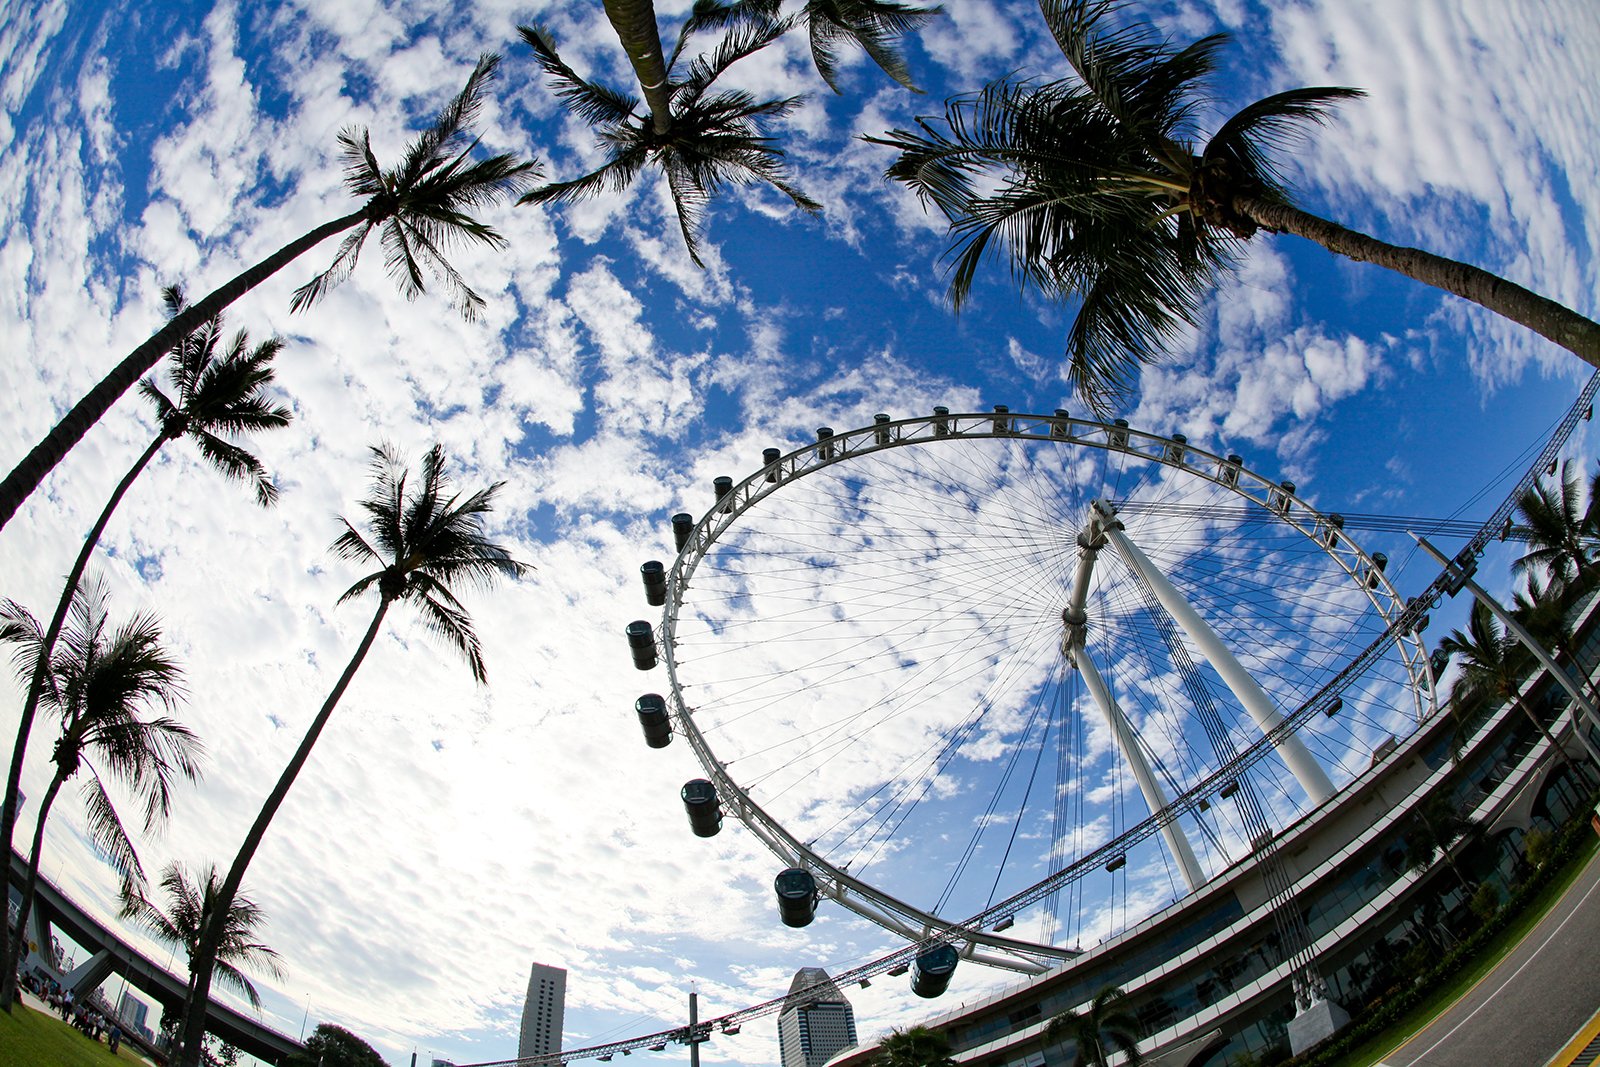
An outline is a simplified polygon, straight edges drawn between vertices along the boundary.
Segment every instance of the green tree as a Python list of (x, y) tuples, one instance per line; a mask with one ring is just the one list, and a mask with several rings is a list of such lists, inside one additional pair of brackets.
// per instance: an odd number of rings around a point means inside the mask
[(1404, 836), (1405, 863), (1411, 870), (1424, 871), (1433, 864), (1435, 857), (1442, 856), (1464, 891), (1472, 886), (1451, 854), (1451, 846), (1477, 829), (1477, 825), (1444, 795), (1435, 792), (1413, 808), (1408, 816)]
[(487, 681), (480, 644), (467, 611), (454, 594), (452, 585), (490, 586), (501, 577), (515, 577), (527, 569), (486, 536), (482, 522), (503, 482), (465, 496), (452, 493), (442, 448), (436, 445), (423, 457), (420, 480), (410, 485), (402, 459), (387, 446), (373, 449), (371, 494), (357, 505), (367, 518), (367, 536), (347, 520), (332, 549), (341, 558), (376, 566), (342, 593), (340, 604), (374, 591), (379, 595), (376, 609), (358, 646), (257, 815), (216, 894), (215, 904), (202, 921), (201, 934), (191, 961), (191, 985), (184, 1009), (180, 1061), (185, 1067), (199, 1067), (211, 981), (226, 927), (217, 917), (233, 904), (246, 870), (334, 710), (364, 660), (392, 604), (406, 602), (419, 612), (426, 627), (462, 653), (478, 683)]
[[(913, 82), (899, 40), (942, 12), (942, 7), (919, 7), (890, 0), (806, 0), (795, 20), (806, 27), (813, 61), (818, 73), (833, 92), (839, 95), (838, 70), (841, 46), (853, 45), (860, 48), (890, 77), (907, 89), (920, 93)], [(687, 30), (730, 26), (744, 21), (779, 20), (783, 0), (697, 0)]]
[(955, 1061), (951, 1058), (949, 1041), (946, 1033), (921, 1026), (893, 1030), (879, 1043), (880, 1052), (872, 1061), (873, 1067), (954, 1067)]
[(303, 1050), (295, 1052), (283, 1062), (282, 1067), (387, 1067), (386, 1061), (364, 1040), (342, 1027), (324, 1022), (317, 1025), (305, 1042)]
[(743, 90), (715, 90), (715, 82), (732, 64), (774, 42), (788, 27), (788, 22), (769, 18), (746, 22), (731, 29), (715, 49), (680, 69), (677, 61), (695, 26), (687, 23), (670, 62), (664, 57), (651, 0), (605, 0), (605, 9), (639, 81), (644, 100), (644, 111), (636, 98), (582, 78), (559, 57), (550, 34), (536, 25), (518, 28), (566, 109), (594, 128), (605, 162), (580, 178), (542, 185), (521, 196), (519, 203), (573, 202), (630, 186), (648, 166), (658, 169), (666, 178), (686, 247), (695, 264), (703, 266), (697, 247), (707, 205), (725, 184), (766, 184), (779, 191), (805, 212), (819, 212), (821, 207), (785, 178), (783, 151), (775, 146), (765, 124), (798, 107), (801, 97), (761, 101)]
[[(1537, 568), (1553, 581), (1576, 584), (1586, 590), (1594, 581), (1593, 554), (1597, 544), (1597, 500), (1592, 486), (1585, 503), (1580, 474), (1571, 460), (1563, 461), (1559, 483), (1552, 486), (1541, 479), (1523, 493), (1517, 502), (1518, 523), (1512, 527), (1529, 545), (1528, 550), (1512, 564), (1513, 573), (1527, 575)], [(1600, 486), (1600, 476), (1596, 476), (1594, 486)]]
[[(188, 728), (167, 716), (143, 717), (153, 707), (170, 711), (181, 697), (181, 670), (162, 645), (159, 625), (152, 615), (139, 614), (113, 629), (107, 610), (107, 593), (102, 583), (90, 580), (74, 597), (66, 625), (52, 655), (40, 706), (59, 715), (61, 728), (50, 757), (56, 767), (39, 805), (17, 923), (18, 932), (24, 930), (36, 889), (45, 829), (54, 804), (63, 786), (83, 772), (82, 789), (89, 838), (104, 854), (123, 880), (123, 892), (130, 892), (144, 881), (144, 872), (130, 838), (104, 785), (107, 777), (117, 781), (142, 803), (146, 831), (162, 824), (170, 811), (170, 790), (176, 779), (197, 780), (199, 742)], [(18, 646), (15, 661), (19, 680), (28, 683), (43, 652), (44, 632), (28, 611), (9, 600), (0, 603), (0, 639)], [(24, 937), (18, 936), (3, 964), (6, 1002), (12, 1001)]]
[(1209, 111), (1205, 87), (1227, 38), (1216, 33), (1179, 48), (1140, 25), (1112, 26), (1122, 0), (1041, 0), (1044, 19), (1076, 78), (1046, 82), (1003, 80), (947, 103), (942, 128), (924, 120), (918, 131), (896, 130), (870, 140), (900, 153), (887, 173), (943, 212), (952, 226), (952, 297), (959, 308), (979, 265), (993, 249), (1006, 258), (1017, 283), (1052, 298), (1082, 301), (1066, 341), (1067, 372), (1085, 401), (1101, 413), (1131, 390), (1141, 365), (1161, 359), (1167, 341), (1196, 319), (1201, 302), (1249, 239), (1261, 232), (1295, 234), (1352, 259), (1369, 261), (1479, 304), (1600, 365), (1600, 324), (1482, 269), (1364, 235), (1296, 208), (1273, 156), (1306, 130), (1327, 120), (1330, 107), (1362, 94), (1343, 86), (1293, 89), (1252, 102), (1223, 121), (1203, 144), (1195, 120)]
[[(218, 313), (178, 341), (167, 362), (175, 398), (169, 398), (152, 375), (141, 381), (140, 390), (155, 407), (157, 434), (115, 488), (86, 537), (71, 568), (43, 638), (32, 677), (28, 683), (0, 814), (0, 854), (9, 854), (13, 842), (23, 761), (37, 708), (46, 683), (47, 666), (79, 583), (112, 515), (135, 480), (167, 443), (184, 437), (194, 443), (202, 459), (227, 476), (253, 485), (257, 502), (265, 507), (276, 501), (277, 490), (257, 457), (229, 437), (287, 426), (292, 417), (289, 409), (273, 403), (268, 395), (275, 373), (272, 364), (284, 344), (276, 337), (251, 348), (247, 332), (240, 330), (223, 349), (222, 315)], [(181, 289), (172, 286), (163, 292), (170, 318), (177, 318), (187, 308)], [(10, 958), (10, 931), (0, 931), (0, 959)], [(0, 870), (0, 891), (9, 892), (9, 869)], [(13, 999), (1, 985), (0, 996), (8, 1012)]]
[(1547, 740), (1559, 759), (1570, 764), (1571, 760), (1544, 723), (1521, 696), (1520, 689), (1525, 673), (1523, 658), (1516, 655), (1521, 646), (1514, 637), (1504, 633), (1490, 609), (1481, 602), (1474, 602), (1467, 631), (1456, 630), (1442, 640), (1439, 647), (1457, 658), (1462, 671), (1448, 698), (1467, 704), (1476, 698), (1492, 696), (1515, 705)]
[(425, 291), (427, 272), (442, 282), (463, 314), (472, 318), (484, 303), (449, 262), (446, 253), (453, 245), (474, 242), (498, 249), (506, 244), (500, 234), (476, 218), (473, 213), (521, 191), (537, 176), (537, 164), (505, 154), (473, 159), (477, 141), (472, 131), (485, 88), (496, 72), (500, 57), (487, 54), (480, 58), (462, 91), (442, 109), (431, 126), (412, 140), (397, 167), (382, 168), (373, 153), (367, 129), (355, 126), (338, 134), (344, 161), (346, 191), (361, 201), (358, 209), (313, 228), (188, 307), (130, 353), (64, 416), (0, 484), (0, 528), (6, 524), (23, 502), (111, 405), (175, 346), (252, 289), (328, 238), (348, 231), (329, 268), (295, 291), (291, 309), (306, 308), (350, 274), (368, 237), (378, 232), (389, 272), (408, 299)]
[(1108, 1067), (1111, 1056), (1119, 1052), (1125, 1055), (1124, 1064), (1133, 1067), (1143, 1063), (1143, 1055), (1138, 1047), (1139, 1029), (1138, 1019), (1124, 1008), (1125, 994), (1118, 988), (1109, 986), (1100, 990), (1082, 1012), (1066, 1012), (1052, 1019), (1046, 1027), (1045, 1036), (1047, 1042), (1070, 1039), (1075, 1042), (1077, 1053), (1076, 1063), (1084, 1067)]
[(217, 905), (221, 879), (214, 865), (208, 865), (200, 877), (192, 877), (181, 864), (174, 862), (165, 867), (160, 881), (166, 900), (164, 909), (136, 891), (125, 893), (120, 917), (138, 922), (152, 932), (158, 939), (183, 950), (190, 965), (192, 986), (193, 960), (198, 949), (203, 919), (213, 913), (223, 914), (223, 931), (216, 954), (214, 978), (243, 995), (253, 1007), (260, 1008), (260, 994), (241, 968), (259, 969), (276, 978), (284, 976), (277, 951), (255, 940), (264, 917), (258, 905), (249, 897), (237, 893), (224, 912)]

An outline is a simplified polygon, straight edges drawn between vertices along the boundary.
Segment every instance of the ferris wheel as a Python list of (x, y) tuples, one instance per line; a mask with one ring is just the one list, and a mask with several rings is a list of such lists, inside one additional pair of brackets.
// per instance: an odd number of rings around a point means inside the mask
[[(718, 477), (708, 512), (673, 517), (677, 559), (642, 567), (648, 601), (663, 615), (627, 627), (638, 668), (664, 666), (666, 682), (635, 705), (651, 746), (683, 736), (705, 770), (681, 794), (696, 835), (711, 836), (731, 814), (779, 858), (775, 888), (782, 922), (806, 926), (821, 901), (833, 901), (912, 941), (940, 941), (914, 977), (925, 996), (941, 991), (959, 955), (1029, 974), (1076, 955), (1085, 938), (1102, 936), (1190, 893), (1252, 854), (1262, 829), (1242, 812), (1241, 785), (1275, 832), (1315, 811), (1435, 708), (1429, 657), (1417, 631), (1400, 629), (1377, 665), (1294, 731), (1282, 725), (1405, 611), (1378, 552), (1368, 553), (1345, 532), (1343, 520), (1228, 457), (1112, 422), (995, 411), (892, 419), (842, 434), (825, 427), (802, 449), (765, 451), (762, 469), (741, 481)], [(1027, 892), (1055, 876), (1049, 894)]]

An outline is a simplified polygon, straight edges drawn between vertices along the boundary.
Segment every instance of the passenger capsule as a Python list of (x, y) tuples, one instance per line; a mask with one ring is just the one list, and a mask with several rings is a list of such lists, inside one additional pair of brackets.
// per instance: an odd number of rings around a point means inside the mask
[(1113, 421), (1114, 428), (1109, 433), (1109, 440), (1112, 447), (1121, 448), (1126, 448), (1129, 440), (1128, 428), (1129, 424), (1126, 419), (1118, 418)]
[(732, 503), (731, 496), (733, 485), (733, 478), (725, 476), (717, 476), (713, 481), (715, 497), (718, 503), (722, 505), (721, 510), (725, 513), (732, 512)]
[(666, 600), (666, 582), (664, 565), (661, 561), (651, 560), (642, 564), (640, 569), (647, 602), (651, 606), (663, 606)]
[(995, 434), (1006, 434), (1012, 431), (1012, 422), (1009, 416), (1009, 407), (1005, 405), (993, 405), (994, 416), (992, 422)]
[(892, 442), (892, 432), (888, 424), (892, 421), (890, 416), (885, 413), (879, 413), (874, 416), (875, 427), (874, 434), (876, 443), (880, 445), (886, 445)]
[(954, 946), (945, 943), (924, 951), (916, 957), (913, 967), (911, 989), (918, 997), (929, 998), (937, 997), (946, 991), (959, 959), (958, 953)]
[(950, 428), (948, 419), (949, 413), (949, 408), (941, 405), (934, 408), (934, 431), (936, 437), (944, 437), (950, 435)]
[(626, 625), (626, 633), (635, 667), (640, 670), (651, 670), (657, 665), (658, 659), (652, 627), (648, 621), (637, 620)]
[(818, 901), (818, 893), (815, 878), (810, 872), (800, 868), (787, 868), (776, 877), (774, 884), (781, 919), (784, 925), (795, 928), (805, 927), (813, 921)]
[(820, 460), (827, 461), (834, 459), (835, 447), (833, 440), (834, 432), (831, 427), (819, 427), (816, 432), (817, 442), (817, 455)]
[(676, 550), (681, 552), (687, 543), (692, 533), (695, 524), (692, 514), (681, 512), (673, 515), (671, 520)]
[(671, 723), (664, 699), (660, 694), (649, 693), (641, 696), (636, 700), (636, 712), (648, 746), (657, 749), (666, 747), (670, 744), (673, 735)]
[(707, 838), (720, 833), (723, 817), (714, 783), (706, 779), (693, 779), (686, 783), (681, 790), (681, 797), (688, 815), (692, 831), (698, 837)]
[(763, 468), (769, 468), (764, 479), (769, 483), (775, 483), (779, 481), (780, 475), (779, 469), (773, 466), (781, 456), (781, 451), (774, 447), (768, 447), (763, 450), (762, 458)]

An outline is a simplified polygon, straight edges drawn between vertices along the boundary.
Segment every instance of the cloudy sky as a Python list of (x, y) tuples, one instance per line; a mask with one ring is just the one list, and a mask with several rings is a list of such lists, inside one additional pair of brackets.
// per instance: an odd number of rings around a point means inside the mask
[[(485, 643), (487, 688), (403, 612), (383, 631), (247, 877), (289, 976), (266, 985), (264, 1018), (293, 1034), (307, 1015), (358, 1030), (397, 1063), (416, 1050), (468, 1063), (511, 1056), (530, 961), (568, 967), (567, 1045), (587, 1045), (678, 1025), (691, 985), (713, 1016), (782, 995), (800, 965), (847, 969), (896, 948), (890, 936), (828, 904), (805, 932), (778, 927), (769, 896), (776, 860), (739, 826), (705, 842), (689, 835), (676, 791), (699, 771), (686, 745), (646, 750), (630, 710), (644, 684), (628, 663), (622, 626), (645, 616), (638, 565), (674, 556), (668, 517), (710, 507), (712, 477), (755, 472), (764, 447), (799, 448), (815, 431), (950, 410), (1084, 411), (1059, 372), (1069, 310), (1019, 296), (996, 267), (958, 318), (944, 301), (943, 227), (882, 176), (889, 157), (858, 139), (939, 111), (945, 97), (1007, 73), (1058, 77), (1062, 65), (1027, 0), (953, 0), (908, 48), (917, 97), (853, 55), (835, 97), (817, 78), (798, 38), (738, 65), (729, 80), (762, 96), (808, 94), (778, 132), (798, 185), (826, 207), (811, 219), (767, 191), (735, 190), (716, 201), (697, 269), (655, 180), (577, 207), (492, 209), (508, 251), (461, 250), (453, 262), (489, 303), (478, 322), (464, 322), (435, 291), (408, 302), (389, 284), (375, 248), (348, 282), (308, 313), (290, 315), (288, 295), (333, 254), (321, 248), (231, 308), (228, 327), (286, 339), (277, 381), (295, 424), (254, 443), (283, 492), (277, 507), (261, 511), (180, 443), (167, 448), (127, 497), (97, 557), (120, 612), (157, 611), (187, 672), (184, 719), (208, 742), (205, 783), (180, 794), (167, 832), (140, 843), (146, 867), (226, 861), (367, 622), (366, 608), (333, 603), (358, 574), (326, 550), (364, 487), (368, 446), (386, 440), (413, 457), (442, 442), (464, 487), (503, 481), (493, 532), (535, 569), (520, 583), (467, 598)], [(485, 147), (539, 158), (551, 178), (575, 177), (597, 158), (589, 131), (563, 115), (514, 27), (539, 19), (577, 70), (624, 88), (630, 73), (598, 3), (527, 2), (123, 3), (5, 0), (0, 13), (0, 465), (12, 465), (82, 393), (160, 322), (163, 284), (202, 292), (320, 222), (346, 212), (334, 137), (359, 123), (385, 162), (461, 83), (481, 51), (506, 54), (481, 125)], [(1583, 1), (1191, 2), (1135, 5), (1177, 39), (1230, 31), (1215, 113), (1292, 85), (1341, 83), (1366, 89), (1287, 166), (1306, 207), (1382, 237), (1474, 261), (1593, 316), (1597, 290), (1600, 31)], [(1466, 305), (1287, 238), (1262, 238), (1124, 413), (1133, 426), (1246, 460), (1326, 511), (1480, 519), (1497, 504), (1588, 374), (1572, 356)], [(0, 535), (1, 592), (46, 615), (86, 528), (156, 427), (130, 395), (72, 453)], [(45, 873), (109, 915), (113, 880), (82, 843), (77, 799), (64, 796), (46, 839)], [(865, 1036), (928, 1013), (900, 984), (850, 992)], [(704, 1049), (707, 1062), (776, 1063), (775, 1027), (764, 1021)], [(1389, 554), (1402, 596), (1433, 577), (1399, 534), (1370, 533), (1362, 546)], [(979, 781), (1023, 726), (999, 718), (959, 784)], [(51, 735), (39, 729), (23, 777), (27, 794), (43, 793)], [(1012, 979), (968, 967), (940, 1009)], [(1130, 909), (1161, 905), (1169, 878), (1129, 883)], [(918, 882), (921, 870), (888, 849), (883, 878)], [(1098, 784), (1104, 819), (1143, 817)], [(658, 0), (664, 31), (673, 34), (689, 0)], [(0, 725), (13, 731), (21, 694), (0, 688)], [(1099, 937), (1118, 916), (1092, 913), (1076, 936)], [(898, 734), (866, 732), (858, 744), (892, 749)]]

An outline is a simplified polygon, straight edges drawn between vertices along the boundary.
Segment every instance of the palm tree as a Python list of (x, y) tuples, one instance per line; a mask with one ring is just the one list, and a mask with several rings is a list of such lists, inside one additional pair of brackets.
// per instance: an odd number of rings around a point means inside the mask
[(376, 565), (376, 569), (356, 581), (338, 600), (342, 604), (374, 590), (379, 594), (376, 609), (359, 644), (256, 817), (215, 896), (191, 960), (191, 982), (181, 1029), (181, 1063), (186, 1067), (198, 1067), (202, 1050), (211, 979), (227, 927), (216, 918), (231, 907), (251, 861), (333, 712), (365, 658), (392, 603), (407, 602), (421, 614), (425, 626), (463, 654), (477, 682), (487, 681), (480, 645), (465, 607), (457, 600), (451, 585), (488, 586), (501, 577), (516, 577), (527, 568), (484, 534), (482, 522), (503, 482), (464, 497), (451, 493), (443, 449), (435, 445), (423, 459), (420, 482), (409, 486), (403, 460), (387, 446), (372, 449), (372, 493), (358, 505), (369, 521), (366, 537), (348, 521), (331, 548), (344, 559)]
[(1526, 672), (1520, 658), (1513, 654), (1521, 647), (1514, 637), (1504, 634), (1490, 609), (1481, 602), (1474, 602), (1467, 631), (1455, 630), (1441, 641), (1440, 648), (1459, 658), (1461, 674), (1451, 692), (1450, 699), (1468, 701), (1477, 696), (1493, 695), (1513, 704), (1524, 714), (1549, 743), (1558, 757), (1570, 765), (1572, 761), (1545, 724), (1522, 699), (1520, 688)]
[(951, 1058), (949, 1040), (945, 1033), (919, 1025), (902, 1030), (894, 1030), (880, 1042), (880, 1052), (872, 1061), (874, 1067), (954, 1067), (955, 1061)]
[(1084, 1011), (1064, 1013), (1052, 1019), (1046, 1027), (1045, 1036), (1047, 1042), (1057, 1041), (1065, 1037), (1074, 1040), (1077, 1050), (1077, 1063), (1085, 1067), (1108, 1067), (1112, 1055), (1118, 1052), (1125, 1053), (1124, 1065), (1135, 1067), (1143, 1062), (1143, 1056), (1138, 1047), (1139, 1025), (1136, 1017), (1122, 1007), (1125, 995), (1119, 988), (1108, 986), (1099, 991)]
[[(899, 46), (899, 40), (942, 12), (942, 7), (921, 8), (891, 0), (807, 0), (797, 17), (807, 28), (812, 57), (819, 75), (836, 94), (841, 93), (837, 80), (840, 46), (851, 43), (862, 49), (888, 75), (908, 90), (921, 92), (911, 80), (907, 64)], [(783, 0), (698, 0), (686, 28), (694, 30), (732, 25), (745, 20), (778, 20)]]
[(1512, 564), (1513, 573), (1524, 574), (1535, 568), (1561, 583), (1575, 582), (1581, 588), (1588, 588), (1594, 578), (1593, 553), (1597, 544), (1596, 518), (1597, 502), (1591, 489), (1589, 502), (1584, 502), (1580, 475), (1570, 459), (1562, 463), (1560, 482), (1553, 487), (1541, 479), (1527, 489), (1517, 501), (1518, 524), (1512, 527), (1530, 546), (1529, 550)]
[[(165, 910), (136, 891), (124, 896), (121, 918), (134, 920), (148, 929), (159, 939), (183, 950), (191, 964), (197, 950), (203, 918), (219, 911), (216, 901), (221, 879), (214, 865), (207, 866), (202, 877), (192, 878), (181, 864), (172, 862), (163, 871), (160, 882), (167, 901)], [(214, 977), (243, 995), (253, 1007), (260, 1008), (259, 991), (240, 968), (245, 967), (262, 970), (277, 979), (284, 975), (277, 951), (253, 939), (264, 918), (256, 902), (237, 893), (224, 914), (222, 935), (216, 955)]]
[(329, 268), (295, 291), (291, 309), (307, 308), (351, 273), (367, 238), (377, 231), (388, 268), (404, 296), (414, 297), (426, 289), (425, 269), (445, 284), (462, 313), (471, 319), (485, 303), (451, 265), (444, 253), (453, 245), (472, 241), (498, 249), (506, 243), (498, 232), (476, 219), (472, 213), (517, 193), (538, 176), (538, 163), (503, 154), (473, 160), (478, 141), (471, 132), (486, 87), (498, 68), (499, 56), (484, 54), (461, 90), (410, 144), (397, 167), (382, 168), (373, 154), (367, 129), (353, 126), (338, 135), (344, 161), (346, 190), (362, 202), (356, 210), (317, 226), (231, 279), (174, 318), (133, 351), (80, 400), (0, 484), (0, 528), (95, 422), (168, 351), (238, 299), (323, 241), (349, 230)]
[(798, 107), (800, 96), (759, 102), (748, 91), (713, 90), (714, 83), (733, 63), (769, 45), (790, 27), (788, 21), (765, 18), (734, 27), (711, 53), (693, 60), (686, 71), (672, 70), (694, 27), (686, 24), (670, 63), (663, 54), (651, 0), (605, 0), (605, 9), (638, 77), (646, 110), (631, 96), (584, 79), (560, 59), (551, 36), (539, 26), (518, 28), (566, 108), (594, 127), (606, 161), (580, 178), (538, 186), (521, 197), (519, 203), (573, 202), (630, 186), (649, 165), (658, 168), (667, 180), (686, 247), (694, 263), (703, 266), (697, 246), (707, 204), (725, 184), (768, 184), (806, 212), (820, 212), (821, 206), (788, 182), (784, 174), (784, 154), (765, 131), (765, 124)]
[(1001, 246), (1019, 286), (1035, 286), (1049, 298), (1082, 300), (1065, 346), (1069, 375), (1088, 403), (1102, 414), (1131, 389), (1140, 365), (1161, 359), (1163, 343), (1195, 320), (1202, 298), (1257, 232), (1295, 234), (1352, 259), (1370, 261), (1454, 294), (1516, 321), (1600, 367), (1600, 324), (1479, 268), (1421, 251), (1388, 244), (1297, 209), (1272, 156), (1298, 134), (1327, 120), (1332, 106), (1363, 94), (1343, 87), (1301, 87), (1254, 101), (1228, 118), (1201, 144), (1194, 120), (1206, 110), (1205, 84), (1228, 37), (1216, 33), (1178, 49), (1140, 25), (1114, 28), (1107, 24), (1122, 0), (1040, 0), (1045, 21), (1077, 78), (1047, 82), (1003, 80), (947, 102), (943, 128), (922, 120), (919, 131), (896, 130), (868, 140), (901, 153), (886, 173), (941, 210), (951, 222), (952, 297), (958, 308), (990, 246)]
[[(0, 817), (0, 854), (10, 854), (14, 833), (23, 760), (39, 701), (44, 692), (51, 655), (84, 572), (112, 514), (134, 482), (166, 443), (183, 437), (193, 441), (203, 459), (229, 477), (252, 484), (258, 504), (269, 506), (276, 500), (277, 490), (257, 457), (226, 437), (287, 426), (293, 416), (287, 408), (272, 403), (267, 393), (275, 378), (272, 363), (284, 344), (275, 337), (251, 348), (247, 332), (240, 330), (219, 355), (223, 334), (220, 312), (180, 339), (169, 356), (169, 372), (177, 399), (169, 399), (152, 376), (141, 381), (141, 392), (155, 405), (158, 430), (155, 437), (116, 486), (81, 547), (66, 580), (42, 642), (27, 689), (14, 746)], [(163, 291), (170, 318), (177, 318), (187, 305), (178, 286)], [(0, 931), (0, 960), (10, 956), (10, 933)], [(8, 867), (0, 871), (0, 889), (8, 893), (10, 874)]]
[[(73, 597), (69, 621), (52, 656), (42, 704), (60, 716), (61, 732), (51, 752), (55, 771), (40, 801), (17, 925), (23, 931), (35, 892), (46, 824), (62, 786), (85, 771), (82, 793), (88, 817), (88, 835), (122, 878), (124, 893), (132, 892), (145, 878), (138, 856), (104, 785), (106, 775), (119, 782), (143, 803), (143, 822), (147, 832), (165, 821), (170, 809), (170, 792), (175, 779), (197, 780), (199, 741), (187, 727), (168, 717), (141, 717), (153, 705), (170, 711), (181, 696), (181, 670), (161, 643), (160, 626), (152, 616), (140, 614), (113, 630), (107, 612), (107, 590), (94, 580)], [(30, 680), (43, 653), (44, 633), (30, 613), (13, 601), (0, 602), (0, 638), (17, 646), (15, 661), (19, 680)], [(0, 996), (8, 1006), (15, 998), (17, 969), (25, 939), (19, 936), (5, 959)]]
[(1409, 869), (1420, 872), (1431, 866), (1436, 856), (1442, 856), (1464, 891), (1470, 891), (1470, 883), (1450, 852), (1453, 844), (1477, 829), (1477, 822), (1465, 815), (1445, 794), (1433, 793), (1411, 810), (1404, 836), (1405, 863)]

